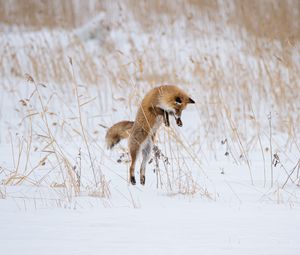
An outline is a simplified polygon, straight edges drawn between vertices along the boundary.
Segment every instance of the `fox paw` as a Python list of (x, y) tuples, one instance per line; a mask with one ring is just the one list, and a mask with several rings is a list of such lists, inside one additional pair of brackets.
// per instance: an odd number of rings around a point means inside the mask
[(140, 176), (140, 181), (141, 185), (145, 185), (145, 176)]
[(181, 118), (176, 118), (176, 124), (181, 127), (183, 126), (183, 124)]
[(136, 181), (134, 176), (131, 176), (130, 179), (130, 181), (132, 185), (136, 185)]

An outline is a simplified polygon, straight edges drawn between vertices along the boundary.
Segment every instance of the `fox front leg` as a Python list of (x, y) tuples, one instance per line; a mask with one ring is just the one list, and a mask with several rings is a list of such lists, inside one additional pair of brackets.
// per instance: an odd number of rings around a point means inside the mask
[(178, 117), (173, 113), (172, 115), (174, 116), (177, 126), (182, 127), (183, 125), (181, 118), (181, 116), (178, 116)]
[[(169, 127), (170, 125), (169, 117), (169, 113), (168, 112), (163, 110), (163, 119), (166, 127)], [(171, 113), (174, 117), (177, 125), (181, 127), (183, 126), (183, 124), (180, 115), (179, 117), (175, 117), (177, 116), (173, 113)]]
[(163, 119), (166, 127), (169, 127), (170, 125), (169, 117), (169, 113), (166, 111), (164, 111), (163, 115)]
[(162, 116), (163, 118), (164, 123), (166, 127), (169, 127), (170, 125), (169, 118), (169, 114), (168, 112), (164, 110), (159, 107), (151, 107), (149, 110), (155, 114), (157, 116)]

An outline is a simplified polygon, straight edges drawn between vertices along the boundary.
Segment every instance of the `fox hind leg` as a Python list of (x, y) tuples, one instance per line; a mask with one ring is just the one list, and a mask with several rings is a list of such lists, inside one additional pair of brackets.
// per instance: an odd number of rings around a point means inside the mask
[(138, 149), (136, 148), (130, 148), (131, 161), (130, 170), (130, 181), (132, 185), (135, 185), (136, 183), (134, 171), (135, 167), (135, 164), (137, 156)]
[(145, 185), (145, 175), (146, 165), (150, 157), (152, 147), (152, 143), (151, 138), (147, 140), (142, 150), (142, 161), (140, 171), (140, 183), (143, 185)]

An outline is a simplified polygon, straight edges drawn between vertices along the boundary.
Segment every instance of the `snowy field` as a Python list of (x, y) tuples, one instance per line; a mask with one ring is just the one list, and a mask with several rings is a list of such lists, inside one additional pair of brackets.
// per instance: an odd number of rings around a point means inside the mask
[[(296, 37), (286, 37), (258, 36), (241, 24), (236, 24), (231, 14), (237, 13), (238, 4), (229, 1), (217, 1), (219, 9), (214, 11), (214, 4), (195, 5), (171, 5), (160, 15), (152, 15), (158, 6), (141, 2), (134, 7), (131, 1), (109, 4), (104, 1), (98, 11), (96, 1), (88, 1), (90, 10), (97, 10), (97, 14), (73, 28), (51, 27), (34, 27), (0, 23), (0, 248), (0, 254), (226, 254), (299, 254), (300, 248), (300, 125), (300, 74), (300, 44)], [(172, 118), (170, 128), (160, 127), (158, 141), (158, 152), (153, 154), (146, 171), (146, 185), (130, 186), (128, 180), (129, 158), (125, 140), (112, 151), (107, 150), (104, 139), (107, 128), (120, 120), (134, 120), (140, 102), (147, 91), (160, 84), (175, 84), (190, 94), (197, 104), (187, 106), (182, 117), (183, 127), (178, 127)], [(297, 1), (287, 1), (285, 7), (295, 19), (300, 16), (293, 6)], [(274, 1), (269, 10), (278, 11), (278, 2)], [(79, 13), (81, 1), (73, 1)], [(136, 177), (139, 178), (139, 161), (136, 168)]]

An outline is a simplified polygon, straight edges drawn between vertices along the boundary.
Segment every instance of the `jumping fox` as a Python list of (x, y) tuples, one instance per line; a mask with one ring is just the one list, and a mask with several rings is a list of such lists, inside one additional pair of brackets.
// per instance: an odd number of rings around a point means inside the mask
[(130, 181), (132, 185), (136, 184), (134, 171), (137, 158), (140, 151), (142, 152), (142, 161), (140, 169), (140, 182), (143, 186), (145, 183), (145, 172), (146, 164), (149, 159), (157, 131), (160, 125), (163, 123), (168, 127), (170, 126), (169, 115), (175, 116), (174, 117), (178, 126), (182, 126), (181, 115), (183, 110), (186, 108), (187, 104), (195, 104), (194, 100), (189, 97), (184, 91), (173, 85), (164, 85), (152, 89), (145, 96), (139, 108), (134, 122), (132, 121), (122, 121), (115, 124), (109, 128), (106, 134), (106, 142), (109, 149), (111, 149), (122, 139), (129, 138), (128, 145), (131, 158), (130, 173)]

